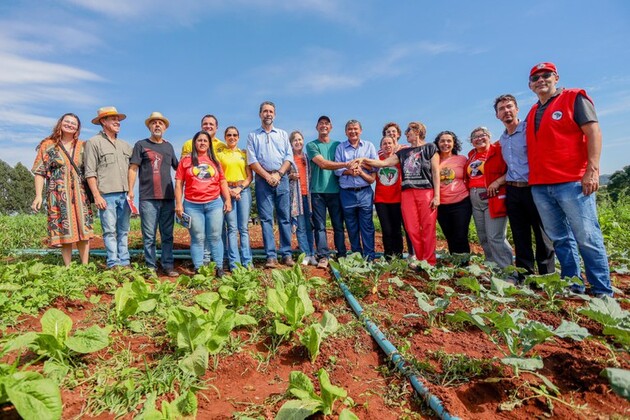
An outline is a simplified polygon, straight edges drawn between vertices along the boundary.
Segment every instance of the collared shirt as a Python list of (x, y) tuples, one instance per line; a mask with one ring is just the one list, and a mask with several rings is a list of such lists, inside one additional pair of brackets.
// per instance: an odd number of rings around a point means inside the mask
[[(362, 157), (373, 159), (378, 159), (377, 153), (375, 147), (371, 142), (360, 140), (356, 148), (352, 146), (348, 139), (339, 145), (336, 150), (335, 157), (335, 162), (348, 162), (354, 159)], [(347, 170), (343, 168), (335, 170), (335, 174), (339, 177), (339, 185), (342, 189), (366, 187), (372, 185), (359, 176), (343, 175), (343, 172)], [(367, 170), (363, 169), (365, 172), (369, 172)]]
[(526, 121), (524, 120), (519, 122), (514, 133), (510, 135), (506, 129), (502, 134), (499, 140), (502, 148), (502, 156), (508, 167), (506, 178), (507, 181), (520, 182), (528, 182), (529, 175), (529, 171), (526, 136)]
[(117, 192), (128, 192), (128, 175), (129, 161), (132, 154), (132, 147), (126, 142), (119, 138), (112, 140), (107, 137), (103, 130), (86, 142), (84, 150), (85, 178), (96, 177), (99, 191), (102, 194)]
[(247, 147), (247, 158), (248, 164), (259, 163), (267, 172), (278, 171), (285, 161), (293, 162), (293, 154), (288, 135), (284, 130), (273, 127), (268, 133), (261, 127), (248, 134)]

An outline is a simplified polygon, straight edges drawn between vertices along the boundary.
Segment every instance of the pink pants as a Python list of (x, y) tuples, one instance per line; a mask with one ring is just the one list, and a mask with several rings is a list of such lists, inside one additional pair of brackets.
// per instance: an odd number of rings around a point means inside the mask
[(436, 229), (437, 209), (430, 209), (430, 203), (434, 196), (434, 189), (410, 189), (402, 190), (401, 203), (401, 207), (404, 224), (411, 241), (417, 260), (426, 260), (430, 265), (435, 265), (436, 261), (435, 250), (436, 252)]

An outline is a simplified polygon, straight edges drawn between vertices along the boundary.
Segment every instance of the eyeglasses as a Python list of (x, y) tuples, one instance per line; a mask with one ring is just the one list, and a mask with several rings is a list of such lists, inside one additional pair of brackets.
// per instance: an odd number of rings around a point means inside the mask
[(554, 73), (552, 72), (544, 72), (546, 73), (535, 74), (529, 77), (530, 82), (535, 82), (539, 80), (540, 78), (547, 79), (548, 79), (552, 77)]
[(471, 138), (472, 141), (484, 139), (489, 137), (488, 135), (484, 133), (485, 134), (480, 134), (475, 136)]
[(225, 136), (226, 138), (229, 137), (237, 137), (240, 135), (231, 133), (230, 134), (226, 134)]

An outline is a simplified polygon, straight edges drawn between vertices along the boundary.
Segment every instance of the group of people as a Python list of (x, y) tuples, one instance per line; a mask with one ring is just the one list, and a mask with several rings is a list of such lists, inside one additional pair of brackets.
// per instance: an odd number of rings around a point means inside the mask
[[(144, 121), (151, 135), (132, 146), (117, 137), (125, 116), (112, 107), (100, 108), (92, 123), (101, 125), (103, 131), (86, 142), (79, 141), (80, 121), (75, 114), (62, 115), (51, 135), (41, 143), (33, 169), (37, 193), (32, 209), (41, 207), (43, 184), (47, 181), (50, 245), (61, 246), (65, 264), (70, 262), (72, 243), (77, 243), (82, 262), (87, 261), (92, 228), (92, 212), (82, 180), (86, 180), (101, 218), (108, 267), (129, 264), (127, 241), (130, 208), (126, 200), (134, 201), (134, 185), (138, 178), (145, 259), (148, 266), (156, 270), (155, 237), (159, 226), (162, 245), (161, 267), (168, 276), (178, 275), (173, 266), (173, 215), (188, 221), (191, 239), (190, 251), (195, 270), (213, 259), (217, 264), (217, 275), (223, 275), (224, 252), (229, 268), (252, 263), (248, 227), (252, 196), (249, 186), (254, 182), (267, 266), (294, 265), (291, 242), (294, 230), (306, 264), (327, 268), (330, 254), (325, 226), (329, 214), (337, 257), (346, 256), (345, 231), (352, 251), (361, 253), (367, 260), (375, 259), (375, 231), (372, 214), (375, 206), (382, 230), (385, 256), (402, 256), (405, 234), (410, 258), (436, 264), (436, 226), (439, 222), (451, 253), (469, 253), (468, 228), (472, 216), (486, 259), (503, 268), (514, 264), (527, 274), (555, 272), (555, 256), (560, 262), (562, 277), (582, 277), (580, 254), (593, 296), (612, 296), (607, 257), (597, 215), (594, 192), (598, 190), (601, 134), (593, 103), (584, 90), (558, 88), (559, 75), (554, 63), (541, 63), (530, 69), (529, 86), (539, 99), (524, 120), (519, 120), (517, 98), (508, 94), (495, 98), (494, 113), (506, 128), (495, 143), (486, 127), (473, 128), (469, 139), (473, 147), (467, 157), (460, 155), (462, 143), (453, 131), (441, 131), (432, 142), (426, 142), (427, 127), (420, 122), (410, 122), (404, 132), (409, 144), (398, 143), (403, 133), (399, 125), (391, 121), (383, 127), (379, 150), (361, 137), (363, 127), (357, 119), (345, 123), (345, 142), (331, 140), (332, 122), (328, 116), (320, 116), (316, 123), (317, 139), (306, 144), (301, 131), (287, 132), (274, 126), (276, 107), (272, 102), (263, 102), (259, 107), (260, 127), (248, 134), (246, 151), (238, 149), (239, 130), (231, 125), (224, 132), (225, 144), (217, 138), (218, 120), (212, 115), (203, 116), (200, 131), (184, 144), (180, 160), (164, 137), (170, 121), (156, 111)], [(514, 235), (515, 259), (506, 237), (508, 220)], [(573, 284), (572, 292), (585, 293), (583, 284)], [(524, 276), (516, 271), (510, 280), (516, 283)], [(279, 230), (279, 249), (274, 234), (274, 222)], [(175, 185), (171, 180), (170, 167), (175, 171)]]

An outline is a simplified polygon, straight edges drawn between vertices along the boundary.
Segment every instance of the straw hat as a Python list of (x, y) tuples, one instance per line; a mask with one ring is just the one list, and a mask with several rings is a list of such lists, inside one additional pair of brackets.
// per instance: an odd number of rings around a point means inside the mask
[(98, 108), (97, 115), (91, 122), (96, 125), (100, 125), (100, 120), (103, 118), (116, 115), (119, 116), (119, 120), (123, 120), (127, 117), (125, 116), (127, 115), (119, 113), (116, 108), (112, 106)]
[(150, 116), (145, 120), (145, 124), (149, 129), (149, 125), (150, 121), (155, 120), (159, 120), (163, 121), (167, 129), (169, 127), (170, 123), (168, 119), (161, 114), (163, 113), (157, 112), (152, 112)]

